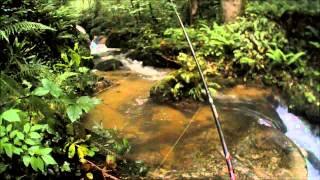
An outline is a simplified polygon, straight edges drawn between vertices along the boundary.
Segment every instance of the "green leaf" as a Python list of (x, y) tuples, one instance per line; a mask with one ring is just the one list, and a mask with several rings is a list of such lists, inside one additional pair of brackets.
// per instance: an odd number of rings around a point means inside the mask
[(93, 179), (93, 174), (91, 173), (86, 173), (86, 177), (91, 180)]
[(292, 65), (291, 64), (296, 62), (298, 59), (304, 55), (306, 54), (304, 52), (300, 52), (298, 53), (293, 55), (287, 63), (288, 65)]
[(3, 143), (1, 144), (8, 142), (9, 140), (9, 138), (7, 137), (2, 138), (0, 139), (0, 143)]
[(13, 146), (13, 153), (19, 155), (24, 151), (21, 149), (21, 148)]
[(309, 41), (309, 45), (310, 44), (319, 49), (320, 49), (320, 43), (318, 42)]
[(14, 140), (14, 145), (21, 146), (22, 146), (22, 143), (18, 137), (17, 136)]
[(69, 63), (69, 60), (67, 55), (64, 51), (62, 54), (61, 52), (61, 58), (65, 61), (63, 62)]
[(7, 133), (11, 132), (13, 126), (14, 125), (10, 124), (6, 127), (6, 131)]
[(77, 67), (79, 67), (79, 66), (81, 62), (81, 56), (79, 54), (72, 50), (70, 50), (71, 54), (71, 58), (73, 62), (75, 62)]
[(80, 145), (79, 147), (78, 145), (77, 151), (78, 155), (81, 161), (82, 158), (83, 160), (86, 155), (87, 155), (88, 149), (86, 146), (87, 145)]
[(53, 148), (43, 148), (39, 150), (39, 154), (43, 155), (47, 155), (51, 153), (52, 149)]
[(84, 96), (80, 97), (77, 101), (77, 103), (80, 107), (82, 109), (86, 112), (90, 112), (88, 111), (90, 110), (96, 105), (100, 103), (100, 101), (99, 100), (95, 98), (91, 98), (88, 96)]
[(30, 130), (31, 131), (35, 131), (40, 130), (46, 127), (44, 126), (46, 125), (36, 124), (34, 126), (33, 124)]
[(57, 163), (51, 155), (42, 155), (41, 157), (47, 166), (48, 165), (53, 165), (57, 164)]
[(32, 93), (33, 95), (40, 96), (44, 96), (48, 94), (49, 92), (49, 90), (43, 87), (37, 87)]
[(28, 150), (28, 146), (24, 144), (22, 146), (23, 151), (24, 150)]
[(70, 163), (69, 163), (65, 161), (61, 168), (61, 171), (64, 172), (71, 172)]
[(19, 114), (17, 114), (21, 111), (18, 109), (10, 109), (2, 113), (1, 118), (2, 119), (4, 119), (8, 121), (9, 122), (19, 122), (20, 120)]
[(36, 139), (40, 139), (42, 136), (37, 132), (31, 132), (28, 134), (30, 138)]
[(78, 71), (82, 73), (86, 73), (90, 70), (86, 67), (81, 67), (77, 70), (80, 70)]
[(212, 96), (215, 96), (217, 94), (217, 90), (213, 88), (209, 88), (209, 90)]
[(23, 140), (24, 138), (24, 134), (21, 132), (17, 132), (16, 136), (17, 136), (18, 139)]
[(26, 139), (25, 142), (26, 144), (31, 145), (36, 145), (37, 143), (37, 142), (31, 139)]
[(13, 150), (13, 145), (8, 143), (4, 144), (3, 145), (4, 149), (6, 154), (7, 154), (8, 157), (12, 158)]
[(28, 167), (30, 163), (31, 159), (30, 156), (26, 155), (24, 155), (23, 157), (22, 155), (23, 162), (26, 167)]
[(55, 84), (51, 81), (47, 79), (42, 79), (41, 81), (44, 87), (44, 88), (48, 89), (51, 95), (57, 98), (62, 95), (62, 90)]
[(30, 131), (30, 123), (26, 123), (23, 128), (23, 130), (26, 134), (27, 133)]
[(4, 126), (0, 126), (0, 137), (2, 137), (6, 135), (6, 128)]
[(0, 162), (0, 174), (4, 173), (9, 165), (3, 164), (5, 163)]
[(60, 84), (67, 79), (73, 76), (79, 75), (77, 74), (79, 73), (71, 72), (64, 72), (64, 73), (58, 76), (57, 78), (58, 84)]
[(257, 62), (253, 59), (245, 57), (243, 57), (240, 59), (240, 63), (243, 64), (253, 65), (253, 64)]
[(38, 170), (37, 166), (38, 168), (37, 163), (37, 158), (34, 156), (32, 156), (30, 160), (30, 163), (33, 170), (37, 171)]
[(67, 110), (67, 114), (69, 118), (72, 121), (70, 122), (74, 122), (79, 119), (82, 113), (82, 109), (77, 105), (72, 105), (68, 106)]
[(12, 139), (17, 135), (18, 131), (19, 130), (15, 130), (11, 131), (9, 135), (10, 139)]
[(39, 157), (37, 157), (36, 162), (36, 164), (37, 168), (43, 172), (44, 172), (44, 161)]
[(80, 97), (77, 101), (77, 103), (81, 108), (82, 109), (86, 112), (87, 112), (94, 106), (90, 98), (91, 97), (85, 96)]
[(37, 154), (40, 155), (40, 146), (38, 145), (34, 145), (32, 146), (28, 149), (28, 153), (31, 155)]
[(68, 156), (70, 159), (74, 157), (76, 151), (75, 150), (75, 144), (71, 144), (69, 147), (68, 152)]

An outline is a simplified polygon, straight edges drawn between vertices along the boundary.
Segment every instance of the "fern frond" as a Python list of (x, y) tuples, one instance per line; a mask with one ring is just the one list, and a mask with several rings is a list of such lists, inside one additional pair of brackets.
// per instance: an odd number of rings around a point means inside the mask
[(55, 31), (55, 29), (43, 24), (34, 22), (24, 21), (25, 22), (20, 22), (13, 24), (12, 24), (8, 26), (3, 29), (0, 29), (0, 40), (4, 39), (8, 41), (8, 37), (11, 35), (17, 34), (23, 32), (30, 32), (48, 30)]
[(41, 64), (35, 63), (37, 64), (21, 64), (20, 67), (20, 71), (15, 75), (21, 78), (26, 78), (38, 76), (42, 74), (43, 73), (45, 73), (50, 70), (49, 69), (47, 66)]
[(10, 41), (9, 40), (7, 36), (4, 31), (0, 30), (0, 40), (5, 39), (6, 41)]
[(0, 107), (1, 109), (1, 105), (5, 104), (8, 102), (14, 101), (16, 99), (24, 94), (24, 92), (20, 85), (12, 78), (2, 73), (0, 75)]

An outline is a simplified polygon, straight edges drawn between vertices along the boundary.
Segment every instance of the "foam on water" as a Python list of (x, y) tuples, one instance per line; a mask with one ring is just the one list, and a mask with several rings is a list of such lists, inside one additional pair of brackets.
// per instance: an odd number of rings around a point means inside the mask
[(159, 80), (163, 78), (167, 73), (167, 71), (158, 69), (153, 68), (155, 67), (147, 66), (143, 66), (143, 62), (141, 61), (133, 60), (127, 57), (127, 54), (121, 53), (122, 54), (112, 55), (112, 58), (120, 60), (124, 66), (124, 67), (128, 68), (131, 72), (134, 72), (140, 75), (143, 79), (154, 80)]
[[(288, 137), (296, 144), (301, 148), (302, 148), (314, 154), (319, 161), (320, 159), (320, 138), (315, 136), (310, 129), (310, 125), (308, 124), (304, 121), (293, 114), (288, 112), (287, 108), (282, 106), (278, 106), (276, 110), (283, 122), (286, 126), (288, 131), (284, 134)], [(309, 177), (307, 178), (310, 180), (319, 180), (320, 178), (320, 171), (314, 168), (314, 166), (310, 163), (309, 159), (307, 162), (308, 172)]]

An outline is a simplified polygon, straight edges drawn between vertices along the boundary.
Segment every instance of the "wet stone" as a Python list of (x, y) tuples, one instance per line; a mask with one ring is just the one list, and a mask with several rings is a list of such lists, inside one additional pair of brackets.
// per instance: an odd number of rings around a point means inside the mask
[(110, 71), (120, 69), (121, 66), (122, 68), (123, 64), (122, 65), (121, 61), (114, 59), (110, 59), (108, 60), (107, 60), (100, 62), (99, 63), (95, 65), (95, 68), (100, 71)]

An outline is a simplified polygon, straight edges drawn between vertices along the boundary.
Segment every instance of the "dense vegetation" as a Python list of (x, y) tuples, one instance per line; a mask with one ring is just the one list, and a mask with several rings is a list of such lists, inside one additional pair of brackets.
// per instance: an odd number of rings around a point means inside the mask
[[(184, 98), (192, 98), (196, 100), (204, 100), (203, 88), (186, 42), (174, 16), (170, 2), (166, 0), (108, 0), (84, 1), (42, 0), (2, 0), (0, 7), (0, 88), (0, 179), (27, 178), (59, 178), (74, 177), (91, 179), (95, 177), (104, 177), (111, 178), (125, 176), (138, 176), (146, 174), (146, 168), (139, 162), (131, 162), (121, 157), (131, 150), (128, 141), (119, 137), (114, 130), (107, 130), (97, 127), (91, 132), (84, 129), (80, 119), (101, 101), (92, 96), (98, 78), (89, 72), (93, 65), (88, 47), (90, 38), (95, 35), (104, 35), (108, 37), (108, 46), (135, 49), (131, 56), (143, 60), (145, 65), (180, 67), (151, 89), (151, 95), (166, 100), (180, 100)], [(221, 1), (215, 0), (196, 1), (196, 9), (188, 1), (176, 0), (177, 6), (188, 26), (188, 32), (199, 57), (204, 72), (209, 81), (210, 90), (214, 93), (220, 88), (239, 83), (256, 82), (269, 86), (280, 88), (287, 99), (291, 109), (305, 116), (311, 121), (319, 124), (320, 88), (320, 66), (319, 62), (320, 52), (320, 0), (268, 1), (251, 0), (246, 3), (243, 15), (228, 23), (223, 23)], [(77, 24), (82, 25), (89, 33), (84, 35), (75, 29)]]
[[(126, 140), (118, 137), (113, 130), (104, 130), (97, 127), (93, 133), (88, 133), (81, 124), (80, 118), (96, 105), (100, 103), (100, 99), (89, 97), (93, 94), (93, 90), (98, 78), (91, 74), (89, 68), (92, 68), (92, 59), (88, 47), (88, 37), (76, 31), (77, 14), (71, 14), (70, 10), (62, 6), (64, 2), (43, 0), (35, 1), (31, 0), (19, 1), (7, 0), (1, 3), (0, 18), (0, 26), (1, 67), (0, 82), (1, 91), (0, 98), (0, 179), (40, 178), (46, 176), (51, 178), (82, 177), (89, 179), (96, 177), (112, 177), (113, 172), (116, 168), (116, 155), (123, 155), (129, 151), (130, 146)], [(99, 149), (94, 145), (100, 137), (110, 141), (101, 143)], [(122, 160), (121, 164), (126, 164), (126, 161)], [(136, 167), (134, 164), (126, 167)]]
[[(178, 9), (182, 15), (185, 22), (188, 26), (188, 32), (199, 57), (203, 65), (203, 69), (209, 80), (211, 89), (214, 94), (219, 88), (240, 83), (258, 82), (258, 84), (280, 88), (283, 94), (287, 98), (290, 109), (305, 116), (313, 122), (319, 123), (319, 95), (320, 89), (319, 82), (320, 78), (319, 63), (320, 22), (318, 21), (320, 12), (319, 1), (304, 1), (300, 0), (288, 1), (263, 1), (253, 0), (247, 2), (242, 16), (228, 23), (223, 23), (223, 10), (221, 6), (221, 1), (204, 1), (175, 1)], [(104, 34), (109, 37), (108, 45), (112, 47), (118, 47), (134, 49), (133, 57), (143, 60), (145, 65), (168, 66), (179, 64), (181, 68), (171, 74), (152, 89), (151, 94), (161, 100), (177, 100), (190, 97), (197, 100), (203, 100), (204, 95), (202, 86), (188, 47), (171, 7), (170, 1), (144, 1), (134, 0), (121, 2), (109, 0), (110, 1), (98, 1), (103, 5), (99, 5), (90, 13), (85, 13), (82, 23), (84, 27), (91, 30), (92, 34)], [(197, 8), (193, 10), (189, 2), (197, 2)], [(197, 11), (193, 14), (189, 11)]]

